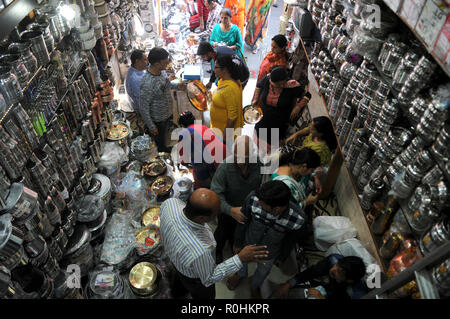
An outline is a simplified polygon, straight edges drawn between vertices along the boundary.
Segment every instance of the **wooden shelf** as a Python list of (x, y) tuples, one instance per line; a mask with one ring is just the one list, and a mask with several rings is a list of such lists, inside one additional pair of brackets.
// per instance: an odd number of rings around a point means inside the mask
[(399, 20), (401, 20), (410, 30), (414, 35), (422, 44), (429, 54), (433, 57), (435, 61), (447, 75), (449, 78), (450, 76), (450, 66), (448, 69), (440, 60), (433, 51), (433, 48), (430, 48), (422, 38), (416, 31), (406, 20), (391, 9), (387, 4), (385, 0), (384, 0), (384, 4), (385, 3), (387, 8), (397, 16)]

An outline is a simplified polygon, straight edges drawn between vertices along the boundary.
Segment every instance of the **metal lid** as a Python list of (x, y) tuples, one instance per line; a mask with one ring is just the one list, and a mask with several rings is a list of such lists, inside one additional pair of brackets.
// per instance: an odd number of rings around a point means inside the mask
[(148, 262), (142, 262), (135, 265), (131, 270), (129, 276), (129, 281), (131, 285), (135, 288), (142, 289), (150, 288), (155, 282), (157, 278), (157, 269), (152, 263)]
[(91, 233), (85, 224), (77, 224), (75, 227), (73, 235), (70, 238), (67, 244), (66, 249), (65, 256), (69, 255), (75, 252), (79, 249), (84, 245), (90, 241), (91, 237)]
[(156, 225), (158, 228), (160, 225), (160, 208), (159, 206), (149, 207), (146, 211), (145, 210), (142, 216), (142, 224), (146, 227), (150, 225)]
[(111, 183), (110, 178), (102, 174), (93, 174), (92, 177), (93, 180), (100, 182), (100, 188), (94, 190), (90, 189), (88, 192), (101, 198), (103, 198), (111, 192)]

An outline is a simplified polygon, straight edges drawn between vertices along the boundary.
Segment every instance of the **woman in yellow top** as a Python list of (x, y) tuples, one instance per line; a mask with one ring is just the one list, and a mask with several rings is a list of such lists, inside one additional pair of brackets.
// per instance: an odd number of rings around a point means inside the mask
[[(315, 174), (314, 175), (317, 194), (321, 192), (321, 177), (326, 171), (331, 161), (332, 154), (335, 150), (337, 146), (337, 141), (332, 124), (329, 118), (325, 116), (321, 116), (313, 119), (309, 127), (303, 129), (298, 131), (286, 139), (286, 144), (291, 143), (302, 148), (309, 148), (315, 151), (319, 155), (321, 162), (321, 167), (315, 170)], [(306, 136), (302, 143), (298, 143), (298, 137)]]
[(225, 142), (227, 138), (226, 135), (226, 128), (231, 128), (235, 129), (232, 140), (234, 140), (235, 136), (240, 135), (240, 130), (236, 131), (236, 129), (241, 129), (244, 125), (242, 107), (242, 86), (239, 80), (240, 76), (238, 65), (233, 60), (231, 56), (221, 56), (216, 61), (214, 71), (219, 80), (217, 88), (213, 94), (212, 101), (212, 105), (210, 110), (211, 128), (215, 129), (215, 133), (221, 132)]
[(332, 124), (329, 118), (324, 116), (320, 116), (313, 119), (309, 127), (298, 131), (286, 139), (286, 144), (290, 142), (294, 144), (298, 137), (307, 136), (304, 140), (302, 144), (296, 146), (307, 147), (313, 149), (321, 157), (321, 166), (328, 166), (331, 161), (332, 151), (333, 153), (337, 146), (337, 141), (334, 132)]

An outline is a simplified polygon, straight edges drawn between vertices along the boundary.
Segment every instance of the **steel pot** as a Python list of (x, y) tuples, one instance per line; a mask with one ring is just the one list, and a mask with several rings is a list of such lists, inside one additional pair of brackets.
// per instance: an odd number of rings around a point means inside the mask
[(414, 211), (410, 224), (413, 230), (418, 233), (421, 233), (425, 231), (435, 222), (439, 219), (440, 215), (436, 208), (421, 205), (418, 210)]
[(66, 247), (66, 251), (64, 255), (65, 256), (75, 255), (80, 249), (88, 245), (90, 240), (91, 240), (91, 234), (89, 230), (86, 225), (82, 224), (77, 224), (75, 227), (73, 235), (70, 237)]
[(11, 276), (12, 280), (18, 283), (26, 294), (28, 294), (29, 298), (44, 299), (50, 298), (53, 292), (54, 287), (53, 282), (46, 274), (37, 268), (30, 265), (27, 265), (23, 267), (18, 267), (11, 271)]
[(7, 213), (0, 216), (0, 263), (8, 259), (15, 254), (20, 251), (23, 241), (24, 234), (20, 229), (12, 225), (12, 220), (13, 218), (11, 214)]
[(105, 209), (102, 215), (101, 214), (101, 218), (100, 222), (96, 226), (89, 228), (89, 232), (90, 231), (92, 236), (91, 241), (92, 241), (98, 238), (103, 234), (103, 230), (104, 230), (107, 218), (107, 212)]
[(50, 31), (49, 23), (44, 19), (40, 19), (36, 22), (38, 23), (33, 23), (27, 26), (28, 31), (29, 30), (38, 30), (42, 32), (44, 37), (44, 41), (46, 45), (47, 49), (49, 53), (52, 52), (55, 46), (55, 42), (51, 32)]
[(5, 204), (5, 208), (11, 213), (14, 218), (19, 219), (25, 218), (27, 216), (32, 213), (37, 204), (38, 194), (32, 190), (26, 187), (20, 183), (13, 183), (10, 188)]
[(440, 222), (436, 224), (423, 236), (421, 242), (420, 240), (420, 245), (421, 249), (424, 254), (428, 254), (449, 240), (450, 240), (450, 227), (448, 219), (445, 219)]
[(35, 237), (32, 241), (26, 243), (24, 246), (28, 256), (29, 256), (31, 263), (35, 266), (39, 267), (44, 264), (48, 257), (49, 253), (48, 247), (45, 240), (40, 236)]
[(39, 30), (27, 30), (20, 34), (21, 39), (31, 42), (31, 49), (38, 62), (38, 64), (42, 66), (47, 64), (50, 62), (50, 58), (48, 50), (44, 40), (43, 33)]

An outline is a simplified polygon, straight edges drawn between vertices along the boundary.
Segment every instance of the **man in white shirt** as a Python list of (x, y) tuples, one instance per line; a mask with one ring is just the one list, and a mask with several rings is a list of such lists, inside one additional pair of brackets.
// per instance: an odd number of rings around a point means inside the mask
[(220, 198), (215, 192), (204, 188), (198, 188), (190, 197), (187, 204), (178, 199), (172, 198), (165, 201), (161, 206), (161, 224), (160, 229), (164, 248), (175, 268), (182, 284), (190, 293), (193, 299), (215, 299), (215, 283), (237, 272), (243, 267), (243, 263), (247, 263), (252, 261), (261, 262), (260, 259), (267, 258), (268, 253), (265, 246), (250, 245), (245, 247), (237, 254), (218, 265), (215, 262), (215, 251), (216, 243), (212, 232), (207, 223), (215, 219), (220, 210)]

